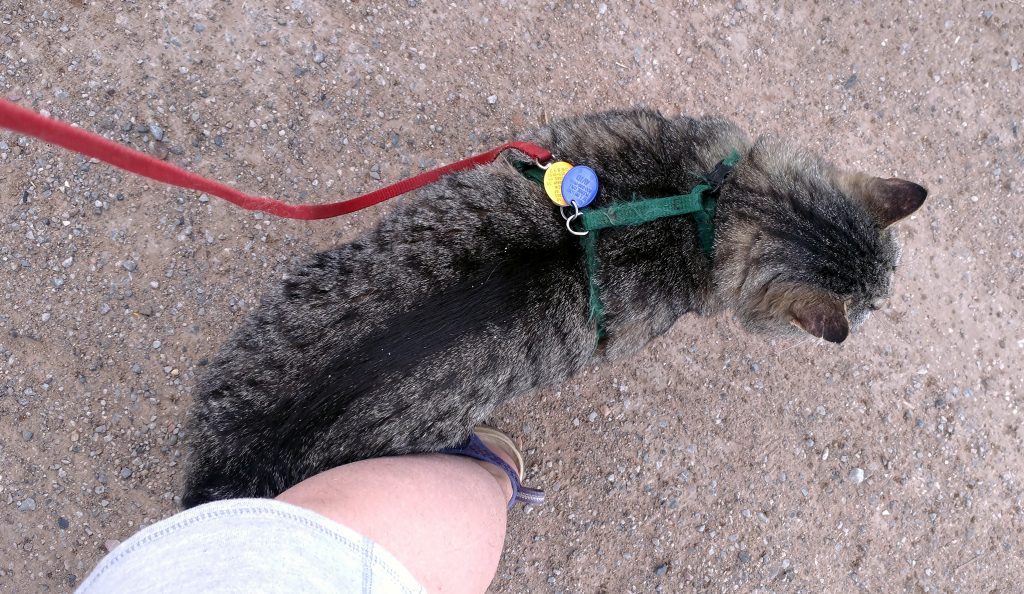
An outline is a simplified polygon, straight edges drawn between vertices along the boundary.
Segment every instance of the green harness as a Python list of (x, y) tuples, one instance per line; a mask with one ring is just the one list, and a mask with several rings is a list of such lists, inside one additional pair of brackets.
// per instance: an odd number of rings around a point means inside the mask
[[(584, 252), (588, 281), (590, 319), (595, 321), (598, 343), (606, 334), (604, 307), (596, 278), (600, 263), (597, 253), (598, 231), (605, 229), (644, 224), (663, 218), (692, 214), (696, 223), (699, 237), (704, 252), (710, 257), (713, 252), (714, 226), (713, 222), (718, 191), (722, 183), (742, 157), (734, 150), (728, 157), (719, 162), (711, 172), (701, 177), (702, 181), (686, 194), (655, 198), (640, 198), (598, 209), (579, 210), (578, 218), (581, 223), (581, 230), (572, 232), (579, 235)], [(543, 184), (544, 171), (532, 163), (516, 163), (516, 167), (527, 178)], [(574, 215), (566, 225), (571, 225)]]

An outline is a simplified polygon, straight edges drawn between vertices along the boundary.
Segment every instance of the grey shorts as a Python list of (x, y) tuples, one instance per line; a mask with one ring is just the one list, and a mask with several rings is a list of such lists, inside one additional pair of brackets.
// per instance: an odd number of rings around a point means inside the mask
[(209, 503), (177, 514), (141, 530), (108, 554), (77, 589), (78, 594), (136, 593), (141, 594), (186, 593), (381, 593), (420, 594), (425, 592), (403, 565), (376, 543), (344, 526), (308, 510), (274, 500), (258, 499), (240, 499)]

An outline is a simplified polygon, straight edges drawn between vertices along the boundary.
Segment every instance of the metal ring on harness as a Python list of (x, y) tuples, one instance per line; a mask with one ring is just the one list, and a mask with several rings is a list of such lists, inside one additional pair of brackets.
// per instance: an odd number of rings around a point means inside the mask
[(572, 204), (575, 210), (574, 214), (570, 215), (566, 220), (566, 227), (569, 232), (574, 235), (579, 236), (586, 236), (590, 231), (576, 231), (571, 227), (571, 223), (582, 215), (575, 201)]

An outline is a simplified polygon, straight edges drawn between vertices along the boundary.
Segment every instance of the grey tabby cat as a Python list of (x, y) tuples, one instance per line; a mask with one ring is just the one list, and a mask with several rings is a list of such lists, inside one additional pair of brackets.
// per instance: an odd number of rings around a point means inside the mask
[(710, 315), (730, 309), (751, 331), (781, 334), (800, 330), (839, 343), (888, 295), (900, 252), (890, 225), (921, 207), (927, 190), (911, 182), (843, 173), (814, 155), (771, 137), (753, 142), (731, 122), (716, 118), (666, 118), (654, 111), (630, 110), (583, 116), (555, 123), (525, 138), (550, 150), (557, 158), (594, 168), (602, 185), (592, 208), (632, 199), (685, 193), (734, 149), (743, 157), (721, 186), (715, 218), (715, 249), (710, 259), (701, 248), (692, 217), (684, 216), (601, 232), (598, 249), (601, 265), (597, 281), (606, 312), (606, 338), (595, 348), (595, 324), (588, 312), (588, 280), (581, 246), (538, 184), (524, 177), (511, 163), (525, 158), (509, 153), (492, 164), (448, 176), (407, 199), (374, 228), (348, 244), (309, 257), (268, 294), (221, 351), (197, 386), (188, 430), (191, 452), (182, 504), (187, 507), (222, 498), (275, 495), (306, 477), (338, 465), (370, 457), (432, 451), (457, 444), (501, 402), (542, 387), (563, 383), (583, 367), (629, 355), (669, 329), (682, 314)]

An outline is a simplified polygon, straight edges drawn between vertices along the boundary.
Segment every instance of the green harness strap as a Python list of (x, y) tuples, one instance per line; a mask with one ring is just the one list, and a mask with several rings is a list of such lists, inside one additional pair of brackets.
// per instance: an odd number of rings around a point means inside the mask
[(601, 209), (581, 211), (582, 230), (592, 232), (604, 229), (643, 224), (663, 218), (691, 214), (697, 219), (700, 238), (705, 252), (710, 254), (713, 247), (713, 228), (711, 224), (715, 206), (715, 199), (703, 197), (705, 191), (711, 189), (710, 185), (702, 184), (697, 186), (689, 194), (638, 200), (617, 204)]
[[(713, 252), (714, 228), (713, 221), (717, 200), (717, 191), (722, 182), (741, 157), (737, 151), (733, 151), (729, 156), (718, 163), (713, 171), (702, 177), (703, 181), (686, 194), (655, 198), (641, 198), (599, 209), (585, 209), (581, 211), (582, 230), (587, 233), (580, 238), (585, 255), (585, 262), (588, 279), (589, 309), (590, 318), (595, 322), (597, 336), (595, 346), (606, 334), (604, 309), (597, 280), (600, 264), (597, 253), (598, 231), (605, 229), (644, 224), (663, 218), (693, 214), (703, 250), (710, 257)], [(516, 166), (527, 178), (543, 184), (543, 169), (525, 164)]]

